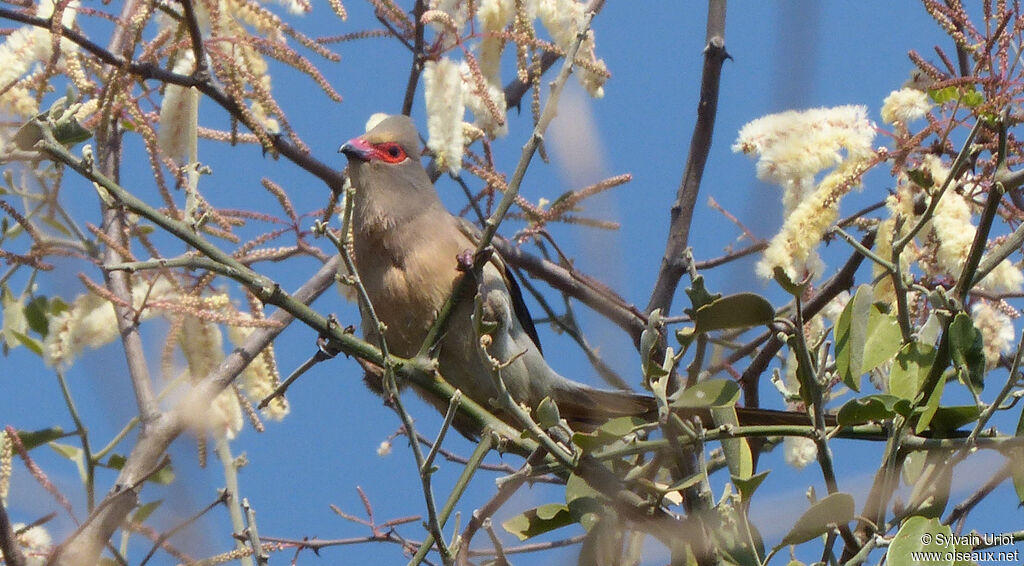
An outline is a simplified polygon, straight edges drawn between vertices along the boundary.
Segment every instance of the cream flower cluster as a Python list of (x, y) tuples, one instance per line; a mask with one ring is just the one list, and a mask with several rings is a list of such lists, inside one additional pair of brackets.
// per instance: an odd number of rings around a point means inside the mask
[[(47, 365), (68, 368), (85, 348), (97, 348), (112, 342), (118, 337), (118, 326), (114, 307), (109, 301), (92, 293), (86, 293), (77, 297), (69, 309), (50, 318), (48, 324), (49, 330), (44, 343), (44, 359)], [(139, 321), (148, 319), (159, 313), (156, 309), (148, 308), (140, 310), (144, 301), (152, 302), (168, 299), (177, 292), (165, 278), (158, 278), (153, 283), (140, 279), (135, 281), (132, 288), (133, 309), (137, 310)]]
[[(584, 4), (575, 0), (537, 0), (537, 14), (543, 25), (559, 47), (566, 51), (577, 39), (577, 35), (585, 20)], [(580, 83), (594, 98), (601, 98), (603, 94), (604, 75), (587, 69), (581, 69), (577, 75)], [(606, 70), (605, 63), (594, 55), (594, 39), (593, 30), (588, 30), (579, 50), (581, 57), (589, 57), (594, 68), (598, 70)]]
[[(13, 31), (0, 44), (0, 85), (7, 89), (0, 97), (0, 112), (26, 118), (33, 116), (39, 112), (38, 102), (28, 88), (18, 83), (34, 68), (49, 61), (53, 54), (53, 45), (50, 30), (42, 27), (27, 25)], [(77, 53), (77, 45), (67, 39), (62, 39), (58, 47), (63, 55), (58, 60), (58, 69), (62, 69), (67, 55)], [(73, 25), (79, 4), (76, 0), (67, 5), (62, 14), (62, 23), (69, 28)], [(36, 16), (44, 19), (52, 16), (54, 12), (54, 0), (42, 0), (36, 10)]]
[(441, 60), (427, 62), (423, 72), (424, 88), (428, 118), (428, 139), (427, 146), (435, 155), (438, 167), (442, 170), (456, 173), (460, 170), (464, 145), (462, 119), (465, 108), (463, 100), (464, 84), (458, 63), (443, 57)]
[[(24, 555), (26, 566), (42, 566), (46, 561), (53, 549), (53, 543), (52, 538), (48, 531), (42, 526), (33, 526), (17, 535), (15, 541)], [(13, 523), (12, 530), (16, 532), (24, 528), (26, 524), (20, 523)]]
[(931, 108), (932, 104), (928, 97), (927, 93), (921, 90), (912, 88), (902, 88), (892, 92), (885, 98), (881, 111), (881, 115), (884, 122), (892, 124), (899, 122), (904, 124), (924, 117)]
[[(759, 118), (743, 126), (733, 147), (734, 151), (757, 156), (757, 178), (780, 185), (784, 191), (783, 199), (786, 218), (780, 231), (772, 240), (757, 268), (758, 275), (771, 279), (776, 268), (782, 268), (791, 279), (799, 280), (809, 274), (820, 274), (824, 267), (815, 249), (829, 227), (838, 215), (838, 201), (856, 185), (868, 161), (874, 154), (872, 147), (876, 127), (867, 117), (867, 107), (849, 105), (837, 107), (784, 112)], [(831, 167), (835, 169), (815, 185), (814, 175)]]
[(998, 365), (1001, 354), (1010, 353), (1014, 348), (1015, 331), (1011, 317), (1000, 311), (988, 302), (980, 301), (972, 305), (971, 312), (974, 325), (981, 333), (983, 341), (983, 349), (987, 369), (992, 369)]
[[(170, 84), (166, 87), (160, 110), (159, 121), (158, 144), (164, 155), (182, 165), (195, 162), (197, 158), (199, 91), (194, 87), (186, 87)], [(173, 72), (182, 75), (190, 75), (195, 69), (195, 59), (192, 51), (187, 51), (174, 63)]]
[[(158, 143), (165, 155), (183, 165), (196, 160), (198, 116), (198, 91), (191, 87), (187, 88), (176, 85), (168, 85), (161, 103)], [(279, 43), (286, 43), (286, 36), (282, 31), (280, 21), (252, 8), (247, 2), (236, 0), (215, 0), (212, 5), (219, 16), (214, 23), (207, 5), (201, 2), (195, 5), (196, 18), (202, 35), (210, 36), (216, 22), (218, 37), (243, 36), (247, 34), (244, 27), (250, 26), (259, 33)], [(244, 42), (236, 42), (228, 52), (255, 80), (259, 90), (269, 93), (271, 89), (271, 77), (266, 60), (258, 50)], [(260, 100), (252, 100), (249, 109), (252, 116), (271, 134), (280, 133), (280, 125)], [(190, 49), (182, 51), (173, 68), (173, 72), (185, 75), (192, 74), (195, 66), (194, 55)], [(309, 11), (309, 6), (302, 2), (283, 0), (281, 4), (294, 14), (301, 14)], [(161, 29), (176, 29), (180, 21), (162, 14), (158, 19)]]
[[(140, 278), (134, 282), (132, 289), (133, 306), (140, 321), (160, 315), (171, 319), (182, 317), (177, 341), (187, 365), (187, 381), (194, 384), (204, 379), (219, 366), (225, 357), (221, 325), (211, 320), (177, 312), (188, 308), (223, 314), (223, 318), (236, 320), (229, 328), (229, 337), (235, 345), (240, 345), (253, 330), (249, 327), (238, 327), (249, 315), (237, 312), (226, 294), (220, 293), (200, 298), (185, 296), (162, 276), (151, 283)], [(85, 348), (97, 348), (112, 342), (118, 337), (118, 327), (114, 308), (108, 300), (92, 293), (86, 293), (77, 298), (68, 310), (50, 317), (48, 334), (44, 343), (44, 357), (48, 365), (67, 368)], [(197, 406), (190, 414), (193, 427), (231, 439), (241, 430), (243, 423), (242, 406), (234, 390), (229, 388), (219, 394), (210, 406)], [(243, 390), (250, 400), (261, 400), (270, 394), (279, 382), (272, 351), (268, 348), (253, 360), (243, 371), (240, 381)], [(269, 418), (280, 421), (289, 411), (286, 400), (276, 399), (262, 413)]]
[[(481, 131), (493, 139), (507, 134), (507, 109), (501, 75), (501, 59), (508, 40), (501, 36), (516, 17), (517, 0), (480, 0), (475, 7), (476, 30), (479, 39), (465, 59), (457, 63), (449, 56), (426, 63), (423, 74), (425, 98), (428, 116), (428, 147), (435, 155), (442, 170), (456, 172), (460, 170), (463, 147), (473, 139), (467, 136), (466, 131)], [(558, 47), (564, 51), (574, 44), (585, 19), (585, 4), (579, 0), (522, 0), (521, 13), (527, 21), (539, 20)], [(467, 0), (431, 0), (424, 18), (438, 34), (443, 47), (450, 50), (460, 41), (469, 20), (472, 3)], [(587, 63), (576, 67), (579, 82), (595, 97), (602, 96), (607, 67), (594, 53), (594, 38), (592, 30), (587, 32), (577, 57)], [(463, 123), (466, 109), (474, 114), (472, 128)]]
[[(977, 230), (972, 220), (972, 204), (962, 195), (952, 190), (947, 190), (937, 204), (930, 225), (936, 243), (935, 262), (940, 270), (949, 277), (959, 277), (976, 235)], [(1007, 259), (1001, 262), (976, 285), (980, 289), (995, 292), (1019, 292), (1024, 286), (1024, 274)]]
[[(270, 345), (250, 362), (243, 371), (240, 378), (242, 388), (248, 398), (256, 401), (264, 399), (273, 393), (279, 383), (280, 379), (277, 373), (273, 345)], [(289, 404), (283, 396), (277, 396), (260, 412), (266, 417), (275, 421), (281, 421), (289, 412)], [(242, 345), (245, 340), (253, 331), (253, 327), (235, 326), (228, 326), (228, 337), (231, 343), (237, 347)]]
[[(975, 212), (976, 205), (958, 191), (948, 188), (936, 204), (933, 215), (924, 232), (927, 240), (914, 250), (909, 250), (901, 256), (901, 268), (906, 270), (912, 261), (917, 261), (927, 276), (954, 279), (960, 276), (977, 231), (972, 218)], [(913, 201), (929, 192), (910, 180), (906, 175), (900, 175), (896, 195), (886, 200), (891, 217), (880, 224), (878, 233), (879, 251), (885, 259), (889, 259), (896, 216), (914, 220), (904, 223), (903, 231), (907, 232), (919, 217), (914, 210)], [(977, 285), (980, 289), (997, 293), (1018, 292), (1024, 288), (1024, 273), (1009, 260), (1003, 260)], [(932, 180), (932, 191), (945, 184), (950, 171), (938, 156), (925, 155), (917, 168)], [(971, 178), (965, 178), (965, 186), (971, 186)], [(881, 267), (875, 267), (876, 276), (881, 274)], [(891, 291), (891, 286), (885, 285), (884, 290)]]

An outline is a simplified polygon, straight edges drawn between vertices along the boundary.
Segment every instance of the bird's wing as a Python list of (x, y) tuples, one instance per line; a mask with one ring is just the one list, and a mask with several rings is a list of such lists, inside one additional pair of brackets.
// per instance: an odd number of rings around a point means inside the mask
[[(539, 350), (543, 353), (538, 334), (532, 318), (529, 312), (520, 287), (512, 271), (497, 252), (493, 253), (491, 261), (502, 275), (511, 300), (511, 304), (517, 319), (524, 330)], [(481, 232), (477, 226), (463, 218), (457, 218), (459, 230), (474, 244), (480, 243)]]

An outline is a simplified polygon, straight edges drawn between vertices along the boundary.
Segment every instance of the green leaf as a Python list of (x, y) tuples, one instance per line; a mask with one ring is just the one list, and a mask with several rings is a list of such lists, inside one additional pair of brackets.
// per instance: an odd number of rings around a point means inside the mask
[(37, 218), (52, 228), (59, 232), (63, 235), (70, 238), (73, 236), (70, 230), (54, 218), (45, 215), (37, 217)]
[(870, 310), (861, 371), (865, 373), (871, 371), (894, 356), (902, 345), (902, 336), (897, 318), (884, 310), (880, 304), (874, 303)]
[(53, 129), (53, 133), (56, 140), (63, 145), (70, 146), (87, 140), (92, 137), (92, 133), (81, 125), (75, 118), (71, 117), (54, 125)]
[(59, 443), (54, 441), (49, 443), (49, 447), (55, 451), (56, 453), (69, 460), (77, 462), (81, 459), (83, 452), (80, 447)]
[(958, 99), (960, 95), (959, 89), (955, 86), (950, 86), (940, 89), (929, 90), (929, 96), (934, 100), (936, 104), (942, 104), (949, 101)]
[(648, 317), (647, 325), (642, 332), (640, 340), (640, 350), (643, 376), (648, 380), (653, 381), (668, 374), (662, 368), (660, 364), (655, 361), (654, 355), (661, 340), (661, 330), (663, 326), (661, 319), (661, 309), (655, 309)]
[(664, 493), (679, 492), (683, 491), (707, 479), (707, 474), (702, 472), (698, 472), (664, 489)]
[(930, 552), (934, 558), (928, 561), (929, 566), (953, 565), (951, 550), (944, 542), (951, 540), (952, 533), (950, 527), (942, 525), (937, 519), (913, 516), (905, 520), (891, 542), (886, 555), (886, 563), (890, 566), (920, 566), (921, 562), (920, 558), (915, 555), (919, 552)]
[(930, 371), (936, 356), (936, 349), (932, 346), (914, 342), (903, 346), (897, 354), (889, 378), (889, 392), (898, 397), (909, 400), (915, 399)]
[(806, 511), (780, 543), (780, 547), (809, 541), (827, 533), (835, 526), (847, 524), (854, 519), (855, 511), (855, 505), (854, 498), (848, 493), (834, 493), (817, 502)]
[(606, 512), (610, 510), (604, 498), (583, 479), (575, 474), (571, 474), (567, 482), (565, 491), (567, 506), (572, 519), (588, 531), (595, 525)]
[(715, 300), (696, 309), (693, 319), (696, 326), (696, 331), (703, 333), (724, 329), (745, 328), (769, 324), (775, 316), (775, 311), (771, 304), (761, 296), (751, 293), (739, 293)]
[(917, 330), (917, 336), (918, 342), (935, 346), (942, 332), (942, 321), (934, 310), (928, 316), (925, 323)]
[(24, 306), (24, 314), (30, 329), (45, 338), (48, 330), (48, 319), (47, 315), (48, 309), (48, 302), (46, 296), (36, 296)]
[(950, 495), (953, 469), (949, 461), (951, 452), (947, 450), (933, 450), (925, 453), (924, 461), (919, 479), (915, 483), (906, 507), (907, 511), (912, 514), (927, 517), (940, 517), (945, 509)]
[(967, 424), (977, 421), (980, 416), (980, 409), (975, 405), (939, 407), (935, 412), (928, 427), (933, 431), (941, 433), (947, 433), (952, 432)]
[(576, 432), (573, 436), (573, 443), (587, 452), (619, 441), (624, 437), (633, 433), (648, 424), (645, 420), (639, 417), (619, 417), (610, 420), (591, 432)]
[(741, 478), (733, 477), (732, 482), (736, 487), (740, 494), (742, 501), (750, 501), (752, 496), (757, 489), (767, 477), (771, 470), (765, 470), (756, 474), (746, 478)]
[(675, 336), (682, 349), (683, 353), (687, 350), (697, 335), (696, 329), (693, 327), (683, 327), (675, 331)]
[(949, 334), (950, 356), (958, 370), (958, 375), (963, 383), (969, 387), (976, 393), (980, 393), (983, 387), (985, 368), (984, 345), (981, 333), (974, 325), (970, 316), (962, 312), (957, 314), (949, 327)]
[(699, 382), (693, 386), (681, 392), (676, 399), (670, 402), (673, 408), (700, 408), (730, 406), (734, 405), (738, 402), (740, 395), (740, 389), (736, 382), (730, 379), (712, 379)]
[(893, 418), (898, 414), (906, 416), (912, 413), (911, 404), (908, 400), (886, 394), (878, 394), (850, 400), (839, 409), (837, 416), (837, 423), (841, 426), (851, 426), (876, 421), (882, 421)]
[(2, 334), (0, 338), (4, 346), (5, 355), (8, 348), (16, 347), (21, 341), (17, 334), (23, 334), (28, 331), (29, 326), (24, 314), (25, 295), (15, 297), (5, 285), (0, 292), (0, 309), (2, 316)]
[(134, 523), (143, 524), (154, 511), (162, 504), (163, 500), (156, 500), (142, 505), (137, 509), (133, 515), (132, 520)]
[(696, 311), (702, 307), (720, 298), (721, 294), (716, 293), (712, 294), (705, 289), (703, 276), (698, 276), (691, 281), (691, 286), (686, 288), (685, 291), (689, 298), (692, 306), (690, 309), (684, 309), (684, 312), (693, 317)]
[(49, 299), (48, 306), (49, 316), (56, 316), (60, 314), (69, 310), (70, 306), (59, 297), (54, 297)]
[(934, 180), (930, 171), (925, 169), (912, 169), (906, 171), (907, 177), (915, 184), (926, 190), (934, 186)]
[[(175, 477), (172, 466), (168, 463), (158, 471), (149, 477), (147, 480), (160, 485), (167, 485), (173, 482)], [(107, 464), (101, 464), (111, 469), (120, 471), (123, 467), (127, 460), (124, 456), (114, 453), (108, 459)]]
[(20, 440), (26, 451), (30, 451), (35, 448), (42, 445), (65, 436), (64, 430), (60, 427), (52, 427), (33, 431), (18, 431), (17, 433)]
[(544, 397), (537, 406), (536, 415), (537, 423), (542, 429), (546, 430), (558, 426), (561, 419), (559, 410), (556, 404), (548, 397)]
[(842, 312), (837, 322), (835, 332), (836, 345), (835, 346), (837, 371), (844, 383), (855, 391), (859, 391), (860, 379), (864, 372), (863, 367), (863, 361), (868, 333), (868, 327), (873, 299), (873, 290), (871, 286), (865, 284), (858, 287), (855, 293)]
[(940, 408), (940, 404), (946, 381), (940, 378), (926, 400), (919, 409), (920, 411), (918, 419), (915, 425), (915, 433), (920, 434), (929, 427), (932, 420)]
[(963, 93), (962, 101), (965, 106), (969, 108), (974, 108), (983, 104), (985, 101), (984, 95), (980, 92), (971, 90)]
[(10, 330), (9, 333), (13, 337), (20, 343), (39, 356), (43, 356), (43, 346), (41, 342), (20, 332)]
[(30, 151), (34, 149), (35, 144), (43, 139), (42, 130), (37, 121), (37, 117), (34, 117), (19, 128), (12, 139), (19, 149), (26, 151)]
[[(750, 447), (745, 438), (722, 438), (721, 442), (724, 455), (731, 475), (735, 478), (749, 478), (753, 473), (753, 459)], [(725, 406), (711, 406), (712, 419), (716, 426), (729, 425), (735, 427), (739, 425), (737, 414), (734, 406), (730, 404)]]
[(503, 528), (508, 532), (516, 536), (521, 541), (564, 527), (573, 523), (568, 507), (563, 504), (549, 503), (526, 511), (509, 519), (502, 523)]
[(794, 282), (785, 271), (782, 267), (777, 266), (773, 270), (773, 276), (776, 282), (788, 293), (795, 297), (803, 295), (807, 286), (807, 282), (801, 283)]

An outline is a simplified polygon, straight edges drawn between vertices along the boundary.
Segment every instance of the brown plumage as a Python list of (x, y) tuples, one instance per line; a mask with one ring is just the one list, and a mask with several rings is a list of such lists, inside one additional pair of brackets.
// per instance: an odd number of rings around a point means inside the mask
[[(359, 275), (380, 320), (386, 325), (385, 337), (390, 351), (399, 357), (414, 357), (460, 274), (457, 256), (476, 248), (477, 234), (472, 226), (450, 214), (443, 206), (420, 160), (420, 141), (414, 125), (406, 116), (390, 116), (363, 135), (346, 142), (339, 150), (349, 158), (348, 171), (354, 188), (354, 256)], [(489, 355), (501, 361), (516, 359), (501, 371), (501, 379), (514, 399), (534, 409), (544, 397), (551, 397), (570, 424), (588, 426), (615, 416), (652, 414), (655, 408), (654, 398), (629, 392), (598, 390), (562, 377), (547, 365), (518, 288), (497, 253), (485, 267), (477, 290), (483, 320), (492, 325)], [(453, 386), (484, 407), (495, 409), (489, 401), (498, 395), (490, 363), (480, 351), (473, 318), (474, 301), (466, 297), (451, 316), (438, 353), (439, 373)], [(741, 424), (809, 424), (809, 418), (802, 413), (739, 409)], [(364, 314), (363, 333), (371, 343), (379, 336)], [(423, 396), (443, 412), (447, 401)], [(499, 417), (518, 427), (508, 416), (496, 411)], [(697, 413), (710, 426), (706, 410)], [(464, 434), (473, 435), (477, 432), (458, 427)]]

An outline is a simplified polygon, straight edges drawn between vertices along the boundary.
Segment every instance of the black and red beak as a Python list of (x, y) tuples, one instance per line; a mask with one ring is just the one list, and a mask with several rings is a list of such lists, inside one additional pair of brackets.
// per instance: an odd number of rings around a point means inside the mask
[(373, 154), (374, 150), (373, 146), (359, 136), (344, 143), (339, 149), (339, 153), (343, 153), (350, 159), (354, 158), (364, 161), (368, 161)]

